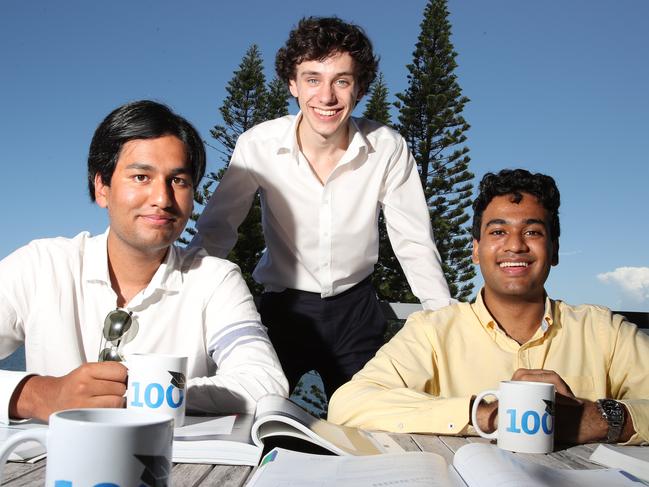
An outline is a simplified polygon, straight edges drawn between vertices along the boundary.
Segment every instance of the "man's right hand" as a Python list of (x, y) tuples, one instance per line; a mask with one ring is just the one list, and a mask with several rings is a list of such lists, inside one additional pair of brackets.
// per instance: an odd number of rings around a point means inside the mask
[(123, 364), (115, 362), (101, 362), (84, 364), (62, 377), (40, 376), (29, 376), (17, 387), (11, 399), (9, 411), (11, 419), (34, 418), (47, 421), (51, 413), (61, 410), (76, 408), (115, 408), (124, 407), (127, 375), (127, 369)]

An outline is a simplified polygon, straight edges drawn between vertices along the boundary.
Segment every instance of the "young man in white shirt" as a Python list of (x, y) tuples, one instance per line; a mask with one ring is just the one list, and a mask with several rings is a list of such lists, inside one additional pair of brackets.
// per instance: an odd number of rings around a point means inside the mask
[(383, 209), (391, 243), (413, 291), (427, 310), (442, 307), (452, 302), (432, 234), (428, 210), (414, 160), (403, 138), (392, 130), (373, 121), (351, 117), (352, 112), (375, 78), (378, 64), (369, 39), (359, 27), (334, 18), (303, 18), (275, 59), (278, 76), (285, 80), (300, 109), (300, 113), (260, 124), (240, 136), (228, 168), (197, 224), (198, 234), (192, 245), (203, 246), (210, 254), (225, 257), (237, 241), (237, 228), (246, 216), (256, 193), (260, 192), (266, 249), (252, 276), (266, 288), (259, 308), (292, 389), (303, 373), (315, 368), (321, 375), (328, 395), (360, 369), (382, 344), (385, 321), (369, 278), (378, 259), (378, 214)]
[[(88, 157), (88, 180), (91, 199), (109, 212), (110, 226), (106, 233), (92, 238), (86, 231), (71, 239), (61, 238), (36, 240), (0, 261), (0, 356), (6, 356), (24, 342), (27, 372), (0, 371), (0, 421), (33, 417), (46, 420), (53, 411), (81, 407), (123, 407), (127, 370), (119, 361), (132, 352), (153, 352), (188, 356), (187, 408), (191, 411), (254, 411), (256, 400), (268, 393), (287, 394), (287, 383), (276, 355), (261, 324), (251, 296), (236, 266), (197, 249), (183, 249), (173, 245), (185, 227), (193, 207), (193, 192), (205, 171), (205, 154), (202, 140), (191, 124), (162, 105), (148, 100), (123, 105), (108, 115), (94, 133)], [(117, 335), (106, 341), (106, 330), (112, 326)]]

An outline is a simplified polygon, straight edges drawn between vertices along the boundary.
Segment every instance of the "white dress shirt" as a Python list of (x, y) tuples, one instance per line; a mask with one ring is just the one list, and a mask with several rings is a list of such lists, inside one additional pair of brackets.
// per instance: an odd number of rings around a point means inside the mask
[[(288, 385), (274, 350), (261, 323), (251, 296), (236, 266), (228, 261), (209, 256), (200, 249), (183, 249), (172, 246), (148, 286), (124, 307), (133, 313), (133, 325), (120, 349), (124, 354), (153, 352), (188, 356), (187, 407), (189, 411), (220, 412), (253, 412), (259, 398), (267, 393), (288, 394)], [(27, 374), (63, 376), (84, 363), (97, 361), (105, 316), (116, 307), (117, 297), (110, 284), (107, 254), (107, 237), (109, 231), (93, 238), (86, 231), (71, 239), (63, 238), (36, 240), (0, 261), (0, 357), (6, 357), (21, 344), (25, 344), (26, 372), (0, 371), (0, 422), (8, 422), (8, 405), (14, 390)]]
[(433, 237), (429, 214), (414, 159), (401, 136), (387, 127), (369, 120), (350, 118), (348, 149), (323, 185), (299, 149), (296, 137), (299, 115), (284, 117), (257, 125), (239, 137), (228, 168), (197, 223), (198, 234), (191, 245), (204, 247), (210, 254), (224, 258), (236, 243), (238, 227), (248, 213), (256, 192), (261, 192), (262, 222), (266, 248), (253, 274), (254, 279), (263, 284), (268, 292), (290, 288), (319, 293), (323, 298), (336, 295), (350, 288), (371, 274), (378, 258), (378, 217), (381, 207), (384, 212), (389, 238), (413, 292), (427, 309), (436, 309), (452, 303)]

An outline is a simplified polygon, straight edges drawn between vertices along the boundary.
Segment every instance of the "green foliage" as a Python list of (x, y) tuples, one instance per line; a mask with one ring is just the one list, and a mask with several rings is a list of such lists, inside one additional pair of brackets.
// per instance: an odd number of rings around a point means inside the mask
[(463, 301), (471, 296), (473, 288), (471, 280), (476, 274), (471, 261), (471, 239), (467, 224), (469, 217), (466, 210), (471, 204), (471, 198), (473, 174), (468, 170), (469, 164), (468, 148), (462, 145), (466, 140), (465, 133), (470, 127), (461, 114), (469, 99), (463, 96), (454, 71), (457, 66), (455, 60), (456, 54), (450, 39), (451, 31), (446, 0), (430, 0), (426, 6), (412, 63), (408, 65), (408, 87), (404, 93), (397, 94), (398, 102), (394, 104), (399, 110), (399, 123), (397, 127), (408, 143), (417, 163), (431, 217), (436, 243), (442, 259), (443, 269), (453, 297)]
[(368, 99), (362, 117), (373, 120), (388, 126), (392, 125), (390, 113), (390, 104), (388, 101), (388, 89), (385, 83), (383, 73), (379, 73), (376, 79), (369, 88), (367, 95)]
[[(235, 147), (237, 139), (241, 134), (259, 123), (288, 114), (288, 91), (284, 83), (275, 78), (266, 87), (266, 80), (263, 69), (263, 60), (258, 47), (253, 44), (246, 52), (238, 68), (234, 73), (226, 88), (227, 96), (219, 110), (224, 124), (216, 124), (211, 131), (211, 135), (218, 143), (215, 149), (219, 152), (221, 161), (226, 165), (219, 170), (207, 172), (203, 185), (195, 191), (195, 202), (204, 206), (214, 190), (216, 183), (221, 180)], [(227, 258), (238, 264), (249, 288), (253, 294), (259, 294), (263, 288), (252, 279), (252, 273), (265, 245), (261, 223), (261, 209), (259, 195), (256, 195), (248, 215), (239, 227), (237, 243)], [(195, 234), (194, 228), (187, 228), (187, 234), (191, 235)], [(192, 216), (193, 221), (197, 220), (199, 212)]]

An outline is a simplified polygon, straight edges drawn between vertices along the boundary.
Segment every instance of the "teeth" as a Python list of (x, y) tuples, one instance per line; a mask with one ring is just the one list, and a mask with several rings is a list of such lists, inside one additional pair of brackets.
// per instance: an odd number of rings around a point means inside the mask
[(323, 110), (318, 108), (314, 108), (315, 112), (323, 116), (332, 116), (336, 114), (336, 111), (334, 110)]
[(502, 268), (505, 267), (527, 267), (529, 263), (525, 262), (503, 262), (498, 265)]

